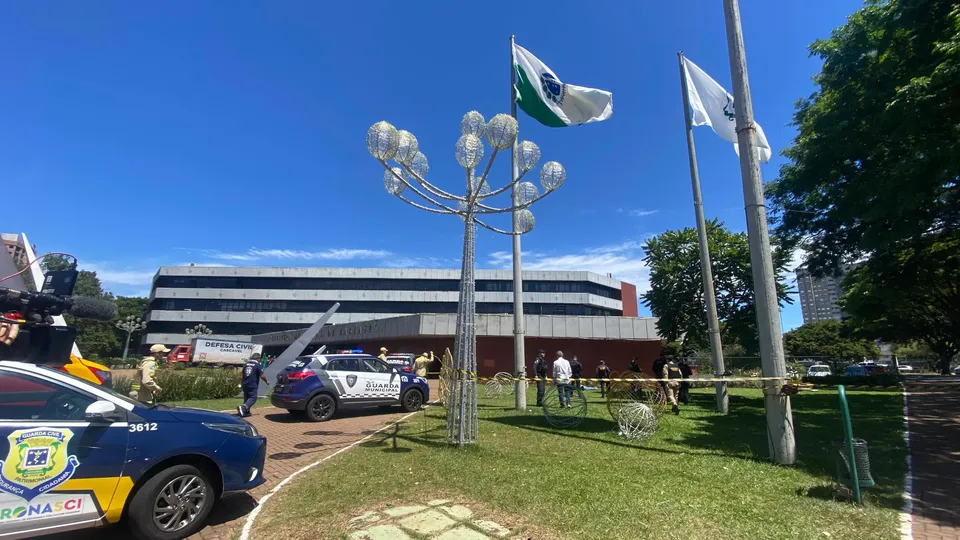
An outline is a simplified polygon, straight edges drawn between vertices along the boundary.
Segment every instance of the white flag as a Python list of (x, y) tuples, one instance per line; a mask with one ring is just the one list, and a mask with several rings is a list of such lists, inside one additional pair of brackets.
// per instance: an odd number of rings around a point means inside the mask
[(534, 119), (549, 127), (563, 127), (571, 125), (578, 125), (606, 120), (612, 115), (612, 93), (602, 90), (563, 83), (553, 72), (534, 55), (518, 45), (514, 45), (514, 62), (517, 73), (517, 102), (521, 109)]
[[(725, 140), (732, 143), (736, 152), (739, 156), (738, 140), (735, 125), (734, 99), (713, 79), (691, 61), (685, 57), (683, 59), (690, 103), (692, 110), (692, 125), (697, 126), (708, 125), (712, 127), (716, 134)], [(765, 163), (769, 162), (772, 155), (770, 146), (760, 125), (756, 122), (756, 132), (759, 158)]]

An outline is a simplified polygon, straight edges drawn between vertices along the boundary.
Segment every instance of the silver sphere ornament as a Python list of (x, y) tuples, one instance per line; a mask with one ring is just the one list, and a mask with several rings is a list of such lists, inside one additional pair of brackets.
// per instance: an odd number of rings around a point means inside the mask
[(541, 155), (539, 147), (531, 141), (522, 141), (517, 145), (516, 152), (516, 160), (518, 167), (521, 171), (528, 171), (534, 168), (539, 161)]
[(457, 203), (456, 211), (458, 216), (463, 220), (466, 221), (466, 215), (468, 208), (467, 202), (461, 201)]
[(456, 158), (459, 164), (463, 167), (469, 169), (475, 168), (482, 160), (484, 153), (484, 148), (481, 140), (478, 136), (468, 134), (460, 137), (456, 144), (455, 151)]
[(641, 403), (628, 403), (621, 408), (617, 417), (618, 431), (620, 436), (627, 439), (642, 442), (648, 440), (655, 435), (658, 425), (657, 417), (648, 405)]
[(519, 204), (526, 204), (531, 202), (539, 196), (539, 190), (532, 182), (522, 182), (517, 185), (517, 196)]
[(400, 195), (404, 190), (406, 186), (399, 177), (404, 172), (398, 167), (394, 167), (384, 173), (384, 187), (391, 195)]
[(555, 161), (550, 161), (545, 163), (541, 171), (540, 178), (542, 187), (547, 191), (551, 191), (560, 187), (561, 187), (565, 180), (566, 175), (565, 170), (561, 164)]
[(488, 124), (486, 130), (486, 135), (487, 141), (490, 145), (499, 150), (504, 150), (512, 146), (517, 136), (518, 130), (517, 120), (508, 115), (501, 113), (492, 118)]
[(480, 185), (481, 177), (474, 176), (471, 180), (471, 194), (476, 194), (479, 188), (479, 197), (485, 197), (491, 193), (491, 189), (489, 183), (485, 181)]
[(470, 111), (464, 115), (461, 121), (461, 131), (463, 135), (473, 135), (477, 137), (483, 137), (486, 127), (486, 123), (484, 118), (478, 111)]
[(380, 160), (386, 160), (393, 159), (396, 154), (398, 149), (399, 139), (398, 132), (394, 126), (384, 121), (380, 121), (371, 126), (368, 130), (366, 139), (368, 150), (373, 157)]
[[(425, 180), (429, 170), (429, 163), (426, 156), (422, 152), (418, 152), (409, 166), (412, 171), (421, 178)], [(408, 175), (410, 179), (419, 182), (413, 175)]]
[(418, 142), (415, 136), (407, 130), (400, 130), (398, 133), (398, 146), (394, 159), (398, 162), (409, 166), (418, 153)]
[(517, 212), (518, 228), (521, 233), (525, 234), (530, 232), (534, 229), (535, 223), (535, 219), (533, 213), (529, 210), (523, 209), (518, 211)]

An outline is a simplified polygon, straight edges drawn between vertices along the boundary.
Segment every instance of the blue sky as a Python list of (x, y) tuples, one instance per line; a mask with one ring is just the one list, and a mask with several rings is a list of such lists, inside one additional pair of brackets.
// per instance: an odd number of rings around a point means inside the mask
[[(458, 267), (463, 229), (456, 217), (431, 215), (406, 206), (383, 190), (381, 167), (368, 155), (363, 138), (368, 127), (382, 118), (415, 134), (431, 164), (430, 180), (455, 190), (464, 177), (452, 153), (462, 114), (475, 108), (488, 118), (509, 110), (509, 35), (551, 67), (564, 82), (605, 89), (614, 93), (614, 117), (599, 124), (559, 129), (543, 127), (520, 113), (520, 135), (541, 145), (543, 160), (560, 160), (568, 171), (565, 186), (533, 207), (538, 227), (523, 239), (525, 269), (592, 269), (647, 286), (640, 245), (650, 234), (694, 224), (684, 136), (676, 53), (679, 49), (730, 91), (731, 87), (721, 1), (691, 0), (680, 2), (471, 2), (170, 2), (158, 4), (119, 2), (16, 2), (0, 6), (0, 65), (0, 179), (9, 201), (0, 230), (27, 233), (40, 249), (73, 252), (117, 294), (146, 294), (158, 265), (192, 263), (203, 264)], [(862, 4), (854, 0), (779, 2), (740, 0), (755, 114), (777, 154), (796, 134), (789, 124), (795, 100), (810, 93), (819, 62), (808, 57), (807, 46), (840, 24)], [(705, 127), (695, 130), (707, 217), (719, 217), (737, 231), (745, 228), (738, 160), (731, 147)], [(478, 267), (509, 266), (510, 239), (480, 230), (477, 243)], [(802, 323), (798, 304), (783, 311), (785, 330)], [(508, 159), (494, 165), (495, 187), (508, 179)], [(763, 166), (765, 180), (774, 179), (783, 157)]]

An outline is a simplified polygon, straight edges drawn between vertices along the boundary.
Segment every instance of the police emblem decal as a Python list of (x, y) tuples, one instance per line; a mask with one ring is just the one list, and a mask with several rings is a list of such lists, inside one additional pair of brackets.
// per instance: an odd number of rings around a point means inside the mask
[(352, 374), (346, 376), (346, 381), (349, 387), (354, 387), (357, 381), (357, 375), (352, 375)]
[(31, 428), (12, 432), (8, 437), (9, 449), (5, 460), (0, 462), (0, 492), (5, 492), (22, 498), (28, 501), (55, 488), (71, 478), (79, 464), (76, 456), (67, 454), (69, 442), (74, 435), (70, 429), (44, 428)]

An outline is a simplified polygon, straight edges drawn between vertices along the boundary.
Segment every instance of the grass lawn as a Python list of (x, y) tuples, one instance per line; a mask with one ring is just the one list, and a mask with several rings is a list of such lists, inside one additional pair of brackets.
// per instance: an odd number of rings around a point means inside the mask
[(441, 497), (481, 505), (510, 525), (528, 525), (523, 538), (632, 539), (896, 539), (905, 465), (902, 433), (902, 395), (890, 392), (850, 392), (855, 436), (869, 440), (873, 474), (879, 487), (867, 490), (864, 507), (833, 500), (830, 486), (836, 462), (830, 441), (842, 435), (836, 391), (805, 392), (792, 398), (800, 461), (794, 468), (769, 464), (761, 393), (753, 389), (732, 389), (729, 416), (716, 416), (711, 390), (693, 390), (692, 401), (678, 417), (669, 414), (662, 419), (656, 437), (638, 445), (619, 438), (598, 392), (588, 392), (588, 418), (577, 429), (551, 429), (536, 409), (522, 414), (511, 410), (512, 396), (480, 401), (480, 442), (462, 450), (444, 444), (443, 409), (437, 405), (409, 419), (395, 434), (394, 429), (302, 475), (266, 504), (251, 537), (297, 539), (343, 537), (349, 532), (346, 521), (365, 510), (427, 501)]
[[(237, 406), (243, 402), (243, 398), (238, 396), (234, 398), (208, 399), (198, 400), (189, 400), (170, 402), (162, 402), (163, 405), (188, 407), (212, 410), (217, 411), (224, 411), (226, 410), (235, 411)], [(254, 409), (271, 406), (269, 398), (260, 398), (253, 407)]]

